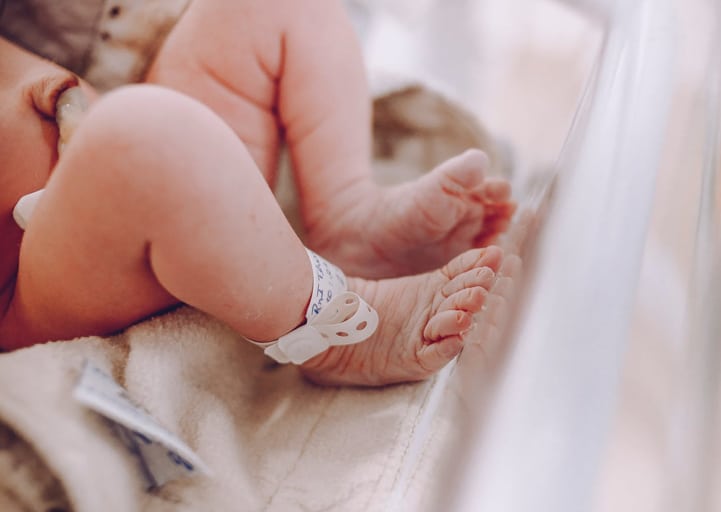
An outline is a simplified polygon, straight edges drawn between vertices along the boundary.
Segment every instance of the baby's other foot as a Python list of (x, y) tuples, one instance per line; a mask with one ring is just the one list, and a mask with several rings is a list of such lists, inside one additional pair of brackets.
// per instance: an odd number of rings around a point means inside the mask
[(472, 328), (475, 314), (482, 308), (502, 261), (502, 251), (495, 246), (482, 249), (473, 249), (455, 258), (440, 270), (415, 276), (377, 281), (367, 281), (357, 278), (349, 278), (349, 289), (356, 292), (378, 312), (379, 324), (375, 333), (368, 339), (358, 344), (333, 347), (302, 365), (301, 369), (308, 379), (321, 384), (377, 386), (387, 384), (422, 380), (436, 373), (459, 353), (464, 344), (464, 334)]
[(326, 255), (350, 274), (370, 278), (379, 278), (415, 274), (436, 268), (465, 250), (492, 244), (507, 227), (515, 209), (515, 204), (511, 199), (511, 185), (505, 180), (484, 176), (489, 163), (485, 154), (478, 150), (471, 150), (448, 160), (417, 180), (392, 187), (375, 189), (366, 198), (356, 199), (355, 204), (327, 225), (321, 238), (310, 239), (318, 251)]

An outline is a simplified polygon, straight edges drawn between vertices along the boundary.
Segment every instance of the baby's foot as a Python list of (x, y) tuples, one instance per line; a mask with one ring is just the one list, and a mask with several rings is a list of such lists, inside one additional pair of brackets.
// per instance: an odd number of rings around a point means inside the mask
[(483, 247), (493, 243), (507, 227), (516, 205), (510, 199), (511, 190), (508, 181), (484, 177), (489, 163), (484, 153), (478, 150), (470, 150), (445, 162), (431, 172), (415, 181), (384, 189), (374, 189), (368, 198), (355, 198), (355, 204), (333, 219), (333, 227), (323, 230), (322, 239), (310, 239), (317, 249), (326, 255), (350, 274), (370, 278), (391, 277), (414, 274), (436, 268), (462, 252), (474, 247)]
[(496, 247), (469, 251), (457, 257), (440, 270), (416, 276), (376, 281), (367, 281), (357, 278), (349, 278), (349, 289), (356, 292), (378, 312), (380, 321), (376, 332), (367, 340), (354, 345), (334, 346), (302, 365), (303, 373), (311, 380), (320, 384), (343, 385), (376, 385), (422, 380), (437, 372), (460, 352), (464, 342), (464, 334), (473, 326), (473, 315), (482, 308), (502, 261), (502, 251)]

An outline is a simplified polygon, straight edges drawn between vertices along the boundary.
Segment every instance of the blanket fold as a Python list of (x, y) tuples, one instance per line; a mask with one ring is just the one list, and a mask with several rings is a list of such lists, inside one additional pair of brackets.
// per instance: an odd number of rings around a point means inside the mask
[[(185, 308), (140, 324), (113, 338), (92, 337), (37, 346), (0, 356), (0, 432), (7, 438), (17, 431), (37, 455), (39, 461), (22, 483), (14, 470), (9, 472), (17, 478), (0, 478), (0, 495), (16, 501), (2, 510), (62, 510), (66, 506), (78, 511), (189, 510), (384, 510), (395, 488), (413, 432), (434, 381), (379, 390), (322, 388), (304, 381), (295, 367), (276, 365), (222, 324), (194, 310)], [(166, 428), (185, 440), (208, 465), (214, 475), (174, 481), (152, 492), (146, 492), (136, 461), (116, 436), (108, 422), (74, 401), (72, 392), (85, 360), (89, 360), (124, 384), (131, 397), (151, 413)], [(4, 455), (28, 458), (7, 442), (0, 444)]]

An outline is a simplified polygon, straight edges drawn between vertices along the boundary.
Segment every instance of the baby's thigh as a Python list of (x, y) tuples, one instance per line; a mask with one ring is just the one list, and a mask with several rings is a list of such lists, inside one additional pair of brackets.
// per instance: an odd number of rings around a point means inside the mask
[[(67, 192), (67, 186), (47, 188), (23, 239), (15, 292), (3, 322), (0, 344), (10, 349), (46, 341), (68, 339), (88, 335), (107, 335), (127, 327), (178, 302), (159, 285), (148, 263), (141, 238), (112, 223), (116, 215), (84, 215), (82, 210), (69, 205), (70, 200), (78, 200), (97, 205), (100, 201), (83, 199)], [(8, 347), (8, 340), (17, 345)], [(108, 210), (102, 206), (94, 210)]]
[(148, 82), (163, 85), (185, 93), (203, 102), (225, 120), (249, 148), (259, 168), (269, 179), (277, 163), (276, 156), (279, 141), (276, 115), (277, 87), (283, 64), (283, 45), (282, 24), (271, 8), (277, 3), (255, 0), (202, 0), (191, 3), (158, 52), (145, 78)]
[[(230, 115), (237, 109), (235, 105), (226, 101), (233, 96), (241, 97), (252, 106), (264, 111), (270, 111), (274, 105), (277, 80), (282, 72), (283, 58), (283, 33), (284, 27), (281, 17), (271, 9), (278, 2), (261, 0), (201, 0), (192, 2), (168, 36), (151, 64), (147, 77), (148, 81), (169, 86), (190, 94), (205, 102), (212, 99), (211, 106), (216, 110), (229, 110)], [(234, 115), (244, 113), (242, 109)]]
[[(171, 191), (188, 181), (175, 179), (174, 171), (188, 154), (175, 149), (194, 146), (178, 121), (187, 118), (192, 126), (207, 110), (198, 105), (199, 116), (185, 107), (190, 101), (164, 90), (142, 86), (117, 93), (93, 106), (71, 140), (51, 176), (23, 236), (15, 293), (0, 331), (0, 344), (16, 343), (25, 345), (53, 339), (66, 339), (82, 335), (111, 333), (178, 303), (158, 282), (150, 267), (148, 249), (156, 217), (154, 208), (172, 195)], [(144, 122), (138, 122), (137, 110), (145, 111)], [(175, 97), (166, 101), (168, 93)]]
[[(109, 209), (99, 205), (100, 200), (79, 198), (74, 194), (68, 194), (66, 185), (46, 189), (23, 238), (15, 290), (0, 331), (0, 347), (14, 349), (45, 341), (68, 339), (88, 335), (107, 335), (129, 326), (178, 302), (159, 285), (149, 266), (141, 238), (114, 224), (115, 214), (102, 215), (100, 211)], [(86, 208), (75, 208), (69, 202), (78, 200), (86, 203)], [(95, 204), (93, 215), (87, 215), (82, 212)]]

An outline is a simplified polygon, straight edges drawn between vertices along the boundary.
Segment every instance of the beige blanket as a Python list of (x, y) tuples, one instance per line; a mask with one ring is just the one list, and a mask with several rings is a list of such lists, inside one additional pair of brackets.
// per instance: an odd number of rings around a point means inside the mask
[[(134, 327), (114, 338), (88, 338), (39, 346), (0, 356), (0, 419), (0, 509), (4, 511), (63, 509), (70, 506), (79, 511), (186, 510), (384, 510), (397, 493), (408, 504), (407, 489), (398, 488), (400, 476), (419, 462), (408, 458), (414, 429), (435, 382), (373, 390), (319, 388), (303, 380), (292, 366), (276, 366), (225, 326), (194, 310), (185, 308)], [(184, 439), (211, 468), (213, 476), (183, 479), (146, 494), (136, 462), (103, 419), (72, 400), (72, 390), (86, 358), (113, 375), (160, 423)], [(453, 417), (437, 417), (433, 429), (442, 440), (452, 431)]]

